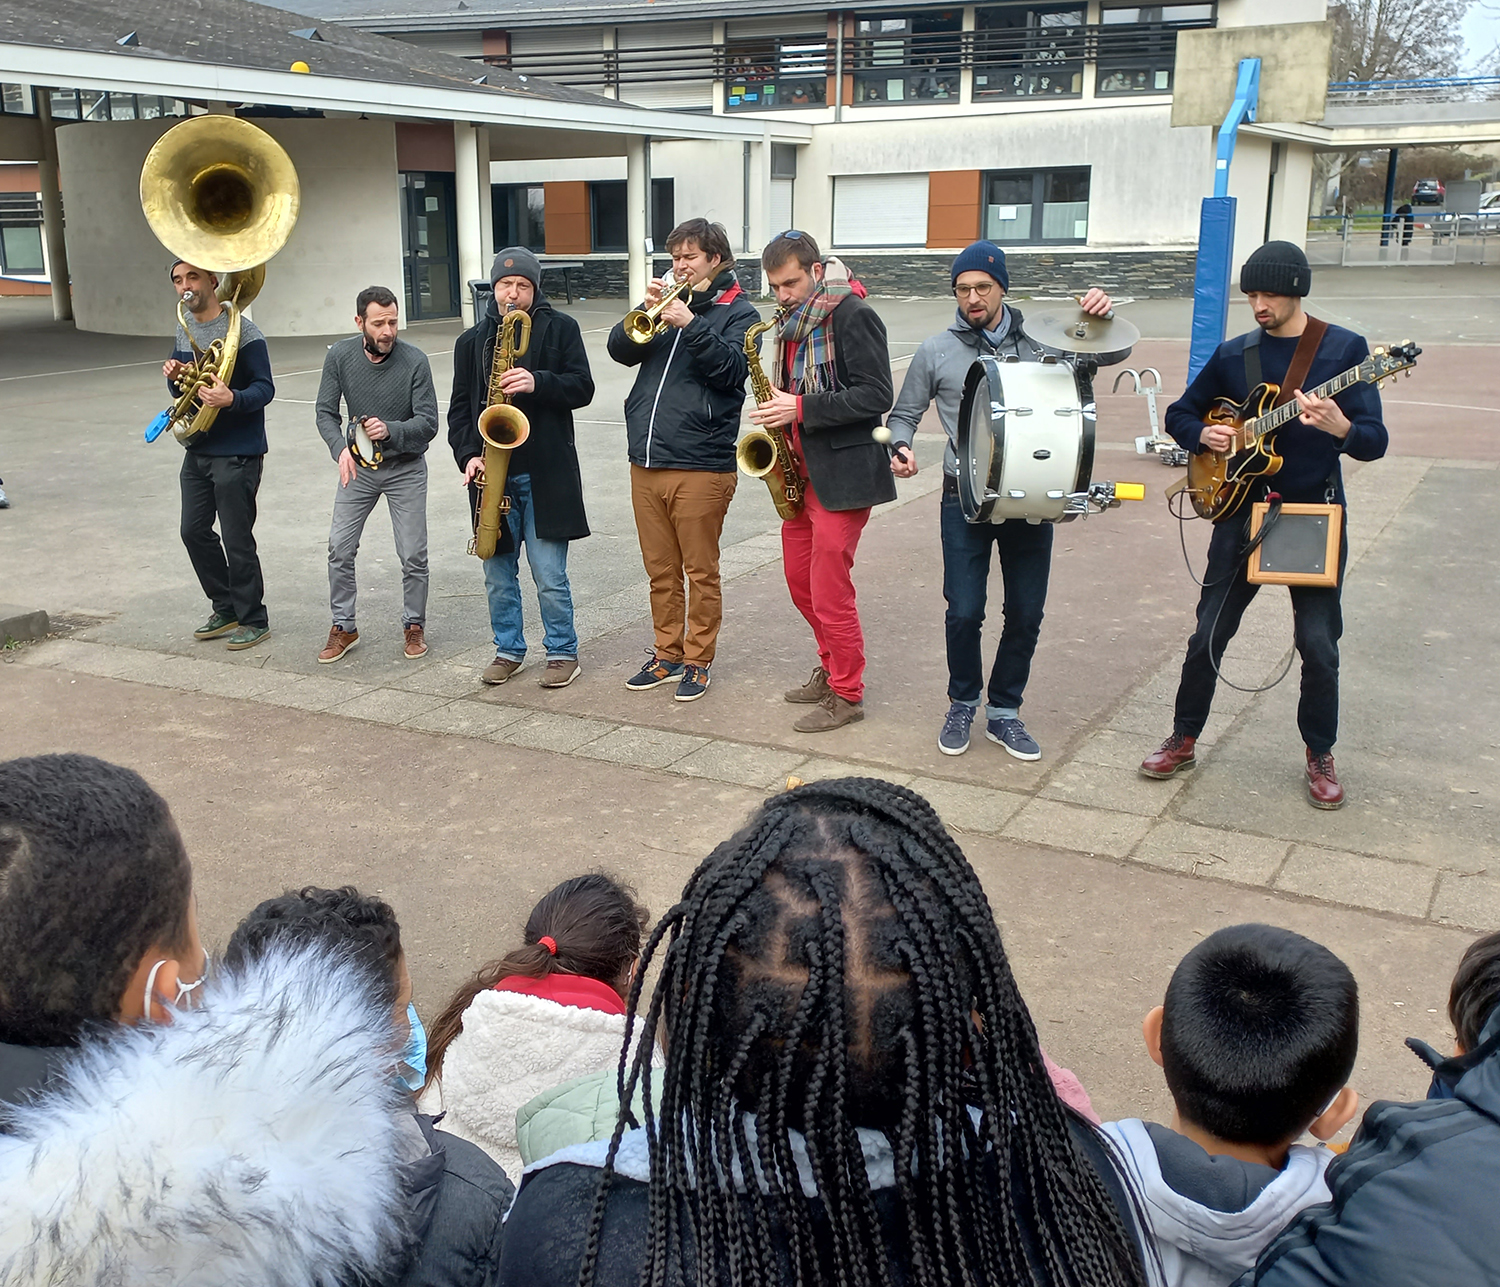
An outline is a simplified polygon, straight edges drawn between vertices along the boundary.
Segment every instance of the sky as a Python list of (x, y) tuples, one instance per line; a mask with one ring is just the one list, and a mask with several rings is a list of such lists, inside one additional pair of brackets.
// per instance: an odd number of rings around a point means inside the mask
[(1471, 74), (1500, 74), (1500, 69), (1493, 65), (1480, 65), (1479, 61), (1500, 43), (1500, 0), (1474, 0), (1462, 25), (1466, 49), (1464, 70)]

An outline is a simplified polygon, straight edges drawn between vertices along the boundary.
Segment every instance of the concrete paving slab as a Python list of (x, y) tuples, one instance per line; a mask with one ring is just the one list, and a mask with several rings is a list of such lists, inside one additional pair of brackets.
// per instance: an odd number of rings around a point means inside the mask
[(1275, 888), (1340, 903), (1417, 917), (1427, 916), (1437, 880), (1437, 872), (1416, 864), (1395, 862), (1362, 854), (1345, 853), (1295, 844), (1275, 881)]
[(330, 714), (386, 724), (402, 724), (413, 718), (451, 703), (454, 699), (387, 688), (380, 688), (363, 694), (337, 706), (326, 708)]
[(1172, 821), (1164, 821), (1155, 826), (1129, 855), (1130, 860), (1170, 870), (1248, 885), (1268, 885), (1284, 863), (1292, 847), (1289, 842), (1264, 838)]
[(726, 741), (712, 741), (674, 764), (674, 772), (694, 777), (705, 777), (762, 792), (784, 787), (786, 778), (796, 772), (809, 757), (797, 753), (766, 747)]
[(284, 682), (255, 696), (257, 702), (309, 711), (322, 711), (347, 702), (373, 690), (366, 686), (322, 676), (284, 676)]
[(268, 670), (251, 664), (238, 664), (188, 658), (176, 658), (170, 671), (174, 682), (170, 686), (226, 697), (251, 698), (285, 684), (288, 678), (284, 672)]
[(508, 707), (492, 706), (477, 702), (457, 700), (440, 705), (404, 720), (404, 726), (421, 730), (472, 738), (484, 738), (528, 716), (528, 712)]
[[(1140, 763), (1154, 747), (1146, 745), (1147, 733), (1120, 730), (1115, 727), (1116, 721), (1112, 719), (1109, 726), (1094, 733), (1073, 752), (1072, 763), (1094, 765), (1136, 771)], [(1158, 731), (1158, 737), (1164, 737), (1160, 713), (1153, 706), (1148, 713), (1155, 721), (1151, 731)]]
[(570, 752), (605, 735), (616, 727), (602, 721), (588, 720), (557, 713), (535, 712), (526, 717), (504, 727), (494, 735), (496, 740), (514, 745), (559, 752)]
[(1127, 856), (1152, 826), (1151, 819), (1137, 815), (1106, 811), (1053, 800), (1033, 799), (1004, 828), (1002, 834), (1007, 838), (1090, 854), (1121, 858)]
[(1500, 879), (1496, 879), (1497, 868), (1489, 868), (1486, 874), (1465, 875), (1454, 873), (1440, 873), (1431, 912), (1432, 918), (1440, 923), (1456, 925), (1487, 933), (1500, 927)]
[(969, 784), (919, 777), (910, 783), (911, 788), (928, 799), (948, 827), (967, 832), (998, 834), (1027, 802), (1028, 797), (1014, 792), (994, 790)]
[(832, 759), (812, 758), (797, 766), (795, 775), (805, 782), (812, 782), (851, 777), (874, 777), (903, 786), (911, 786), (914, 780), (913, 775), (891, 772), (883, 767)]
[(60, 667), (83, 672), (86, 659), (107, 655), (101, 646), (70, 638), (53, 638), (39, 641), (24, 648), (12, 650), (8, 657), (19, 664), (43, 667)]
[(1040, 793), (1043, 798), (1068, 801), (1088, 806), (1154, 817), (1164, 812), (1177, 793), (1186, 785), (1188, 774), (1180, 774), (1168, 780), (1154, 780), (1143, 778), (1136, 767), (1114, 767), (1085, 763), (1071, 763), (1054, 775)]
[(428, 664), (417, 663), (412, 674), (397, 676), (389, 686), (407, 691), (454, 698), (470, 695), (480, 689), (479, 668), (447, 662), (436, 662)]
[(709, 744), (709, 739), (638, 726), (619, 726), (596, 740), (578, 747), (578, 754), (586, 757), (644, 768), (663, 769), (682, 759), (694, 751)]

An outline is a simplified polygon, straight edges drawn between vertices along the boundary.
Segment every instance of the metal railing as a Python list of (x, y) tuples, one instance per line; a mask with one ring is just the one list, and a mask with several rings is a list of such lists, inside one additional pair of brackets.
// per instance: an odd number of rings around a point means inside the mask
[(1329, 102), (1345, 106), (1364, 104), (1453, 102), (1500, 100), (1500, 76), (1475, 76), (1477, 77), (1387, 79), (1364, 81), (1335, 81), (1328, 84)]
[(1306, 250), (1310, 264), (1330, 266), (1419, 266), (1482, 265), (1496, 262), (1500, 255), (1500, 244), (1492, 252), (1490, 242), (1500, 243), (1500, 228), (1480, 222), (1417, 216), (1410, 220), (1396, 214), (1387, 219), (1378, 213), (1309, 217)]

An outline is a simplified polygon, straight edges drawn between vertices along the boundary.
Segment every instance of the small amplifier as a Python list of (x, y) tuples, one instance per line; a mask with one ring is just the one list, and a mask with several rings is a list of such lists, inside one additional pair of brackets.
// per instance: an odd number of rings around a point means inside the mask
[[(1338, 585), (1339, 561), (1343, 514), (1343, 506), (1331, 503), (1282, 503), (1278, 517), (1268, 530), (1265, 538), (1250, 555), (1247, 578), (1250, 583), (1332, 588)], [(1270, 507), (1266, 501), (1252, 505), (1249, 535), (1253, 539), (1260, 531)]]

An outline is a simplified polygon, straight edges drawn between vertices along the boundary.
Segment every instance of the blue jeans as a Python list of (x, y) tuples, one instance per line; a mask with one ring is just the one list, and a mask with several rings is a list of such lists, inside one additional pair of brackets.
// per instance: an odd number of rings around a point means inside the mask
[(944, 595), (947, 602), (946, 637), (950, 700), (977, 708), (984, 683), (981, 632), (985, 614), (992, 547), (998, 549), (1004, 589), (1003, 626), (988, 686), (987, 718), (1015, 717), (1019, 712), (1043, 616), (1049, 578), (1053, 531), (1051, 523), (1032, 524), (1014, 519), (995, 524), (970, 524), (964, 519), (958, 497), (945, 488), (941, 506), (941, 540), (944, 564)]
[(522, 545), (536, 589), (544, 630), (543, 643), (548, 659), (577, 659), (578, 647), (567, 567), (568, 541), (541, 540), (537, 535), (529, 474), (509, 477), (505, 491), (512, 501), (507, 520), (515, 549), (510, 553), (498, 553), (483, 563), (489, 609), (497, 656), (520, 663), (527, 655), (518, 569)]

